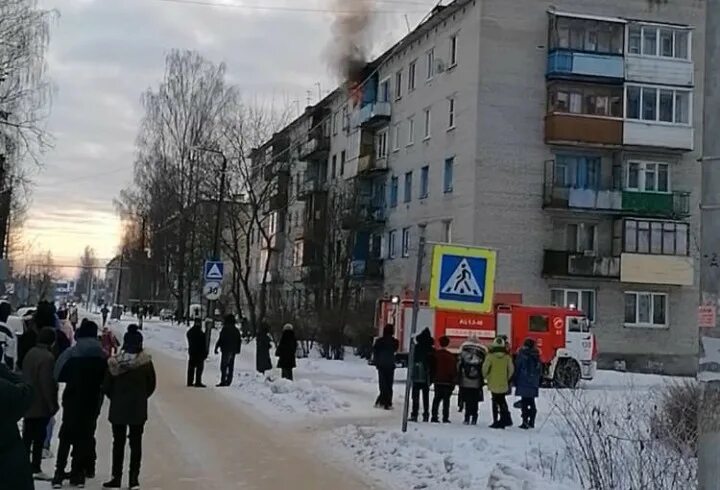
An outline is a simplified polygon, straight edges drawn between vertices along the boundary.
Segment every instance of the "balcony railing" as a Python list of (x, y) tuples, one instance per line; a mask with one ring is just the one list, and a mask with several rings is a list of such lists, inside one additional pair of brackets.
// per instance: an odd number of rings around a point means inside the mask
[(381, 126), (390, 121), (392, 111), (390, 102), (376, 102), (365, 105), (361, 108), (358, 115), (358, 124), (356, 125), (366, 128), (373, 128)]
[(299, 150), (298, 156), (300, 160), (306, 161), (307, 160), (322, 160), (327, 158), (330, 148), (330, 138), (325, 136), (316, 136), (303, 143)]
[(347, 210), (344, 214), (342, 221), (342, 225), (344, 229), (357, 229), (370, 228), (384, 224), (386, 219), (384, 206), (376, 205), (361, 205), (359, 207)]
[(558, 144), (571, 144), (575, 143), (608, 146), (619, 146), (623, 144), (623, 119), (578, 114), (556, 113), (546, 115), (545, 126), (545, 138), (547, 143)]
[(547, 77), (552, 77), (605, 78), (620, 80), (624, 79), (624, 58), (620, 55), (579, 52), (570, 50), (555, 50), (548, 53)]
[(319, 181), (317, 178), (312, 177), (305, 180), (301, 183), (298, 195), (298, 199), (302, 201), (306, 200), (314, 194), (327, 191), (327, 183)]
[(351, 276), (358, 279), (362, 278), (367, 279), (382, 279), (384, 276), (383, 259), (368, 259), (366, 260), (354, 260), (351, 264)]
[(371, 174), (377, 172), (382, 172), (387, 170), (387, 159), (377, 160), (375, 155), (367, 155), (361, 156), (358, 160), (358, 169), (357, 173), (360, 175), (365, 174)]
[(611, 278), (616, 279), (620, 277), (620, 267), (621, 261), (620, 257), (598, 257), (592, 254), (563, 251), (549, 250), (545, 250), (543, 264), (543, 274), (547, 276), (570, 277), (590, 277)]

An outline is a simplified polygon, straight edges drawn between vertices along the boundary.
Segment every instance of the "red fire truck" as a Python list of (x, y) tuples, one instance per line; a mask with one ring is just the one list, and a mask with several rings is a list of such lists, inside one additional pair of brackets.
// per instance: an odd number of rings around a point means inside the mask
[[(545, 369), (544, 374), (547, 381), (557, 386), (575, 387), (581, 379), (593, 379), (596, 367), (597, 343), (586, 316), (576, 309), (546, 306), (535, 306), (496, 302), (493, 313), (483, 314), (443, 310), (430, 308), (426, 301), (421, 301), (418, 314), (417, 333), (428, 327), (435, 338), (445, 335), (451, 339), (450, 348), (456, 350), (471, 334), (487, 345), (498, 335), (507, 335), (513, 353), (519, 349), (526, 338), (532, 338), (536, 340)], [(376, 315), (376, 325), (380, 334), (385, 324), (395, 325), (395, 335), (400, 341), (399, 363), (406, 365), (409, 351), (413, 301), (396, 298), (378, 300)]]

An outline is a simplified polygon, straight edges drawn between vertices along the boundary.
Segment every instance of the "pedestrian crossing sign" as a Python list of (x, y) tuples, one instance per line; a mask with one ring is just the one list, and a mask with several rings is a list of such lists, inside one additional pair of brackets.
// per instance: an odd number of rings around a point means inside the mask
[(448, 245), (435, 245), (433, 249), (431, 272), (430, 297), (429, 298), (430, 306), (436, 308), (483, 313), (491, 312), (493, 307), (494, 287), (497, 252), (486, 248)]
[(206, 261), (204, 267), (204, 278), (205, 282), (220, 282), (223, 280), (224, 272), (224, 263), (221, 261)]

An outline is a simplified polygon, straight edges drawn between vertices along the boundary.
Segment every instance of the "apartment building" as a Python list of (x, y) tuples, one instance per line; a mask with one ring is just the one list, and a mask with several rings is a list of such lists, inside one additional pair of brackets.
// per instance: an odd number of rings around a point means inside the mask
[[(296, 200), (305, 217), (302, 235), (293, 237), (304, 250), (328, 247), (326, 229), (313, 223), (333, 209), (333, 190), (352, 184), (361, 197), (355, 202), (362, 218), (353, 252), (353, 270), (361, 284), (379, 284), (372, 294), (407, 294), (413, 286), (419, 232), (423, 229), (429, 241), (489, 246), (499, 250), (496, 292), (521, 293), (525, 303), (575, 305), (593, 320), (600, 347), (600, 364), (606, 367), (621, 365), (628, 369), (688, 375), (695, 371), (697, 338), (695, 322), (698, 293), (699, 211), (701, 129), (704, 40), (704, 3), (687, 0), (664, 2), (633, 0), (595, 2), (588, 0), (458, 0), (437, 9), (423, 24), (367, 66), (361, 93), (340, 88), (300, 118), (323, 133), (297, 134), (306, 149), (291, 166), (302, 179), (303, 198)], [(423, 291), (427, 290), (429, 274), (424, 275)]]

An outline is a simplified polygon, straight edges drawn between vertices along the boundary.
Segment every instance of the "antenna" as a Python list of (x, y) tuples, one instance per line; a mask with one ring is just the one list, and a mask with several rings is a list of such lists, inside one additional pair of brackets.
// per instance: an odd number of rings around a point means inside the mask
[(322, 93), (321, 86), (320, 82), (316, 82), (315, 85), (317, 86), (318, 92), (318, 101), (319, 103), (322, 99)]
[(406, 23), (406, 26), (409, 34), (411, 31), (411, 27), (409, 19), (407, 14), (404, 14), (404, 18)]
[(307, 90), (306, 93), (306, 99), (307, 103), (306, 106), (310, 106), (311, 104), (312, 96), (312, 92), (311, 90)]

